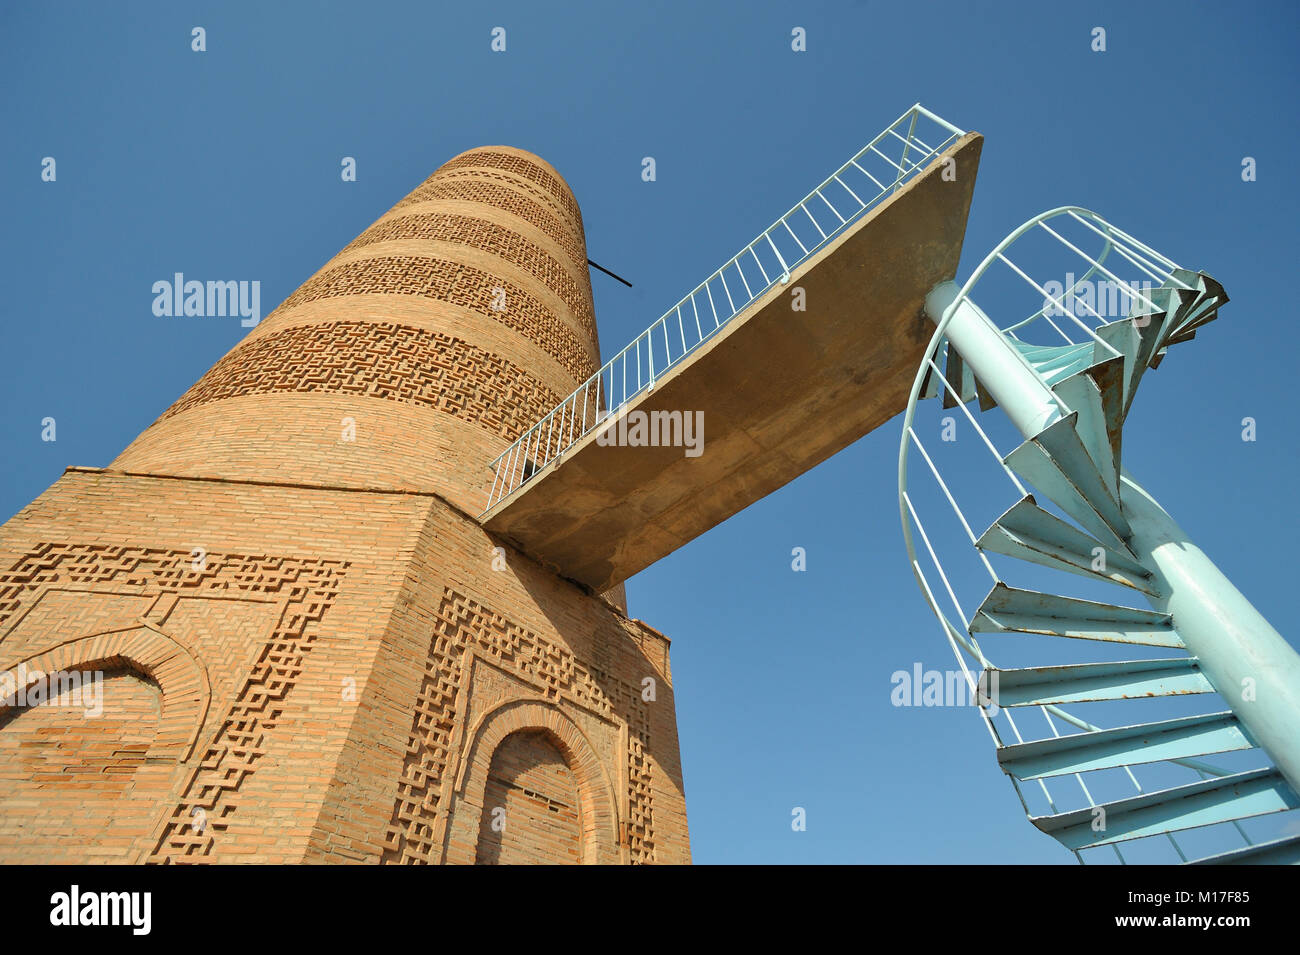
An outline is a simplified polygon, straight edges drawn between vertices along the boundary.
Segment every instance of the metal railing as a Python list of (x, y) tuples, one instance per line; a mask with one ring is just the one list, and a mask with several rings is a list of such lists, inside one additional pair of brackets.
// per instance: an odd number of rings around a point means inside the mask
[(791, 272), (880, 201), (895, 192), (965, 133), (917, 103), (681, 300), (522, 435), (490, 465), (494, 475), (485, 513), (523, 487), (533, 476), (655, 384), (657, 379), (681, 362), (774, 286), (788, 282)]

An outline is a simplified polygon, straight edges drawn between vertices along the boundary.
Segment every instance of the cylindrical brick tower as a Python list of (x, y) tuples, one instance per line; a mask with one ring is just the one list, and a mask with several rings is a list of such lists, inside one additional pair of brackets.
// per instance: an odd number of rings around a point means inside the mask
[(283, 480), (334, 486), (434, 490), (472, 514), (481, 511), (490, 482), (489, 463), (526, 429), (599, 368), (599, 352), (581, 216), (572, 192), (553, 167), (526, 151), (500, 146), (471, 149), (448, 162), (329, 261), (171, 406), (110, 465), (124, 471), (249, 480)]
[[(223, 357), (106, 468), (73, 468), (0, 529), (0, 680), (46, 688), (0, 701), (0, 861), (489, 863), (494, 862), (688, 862), (690, 858), (667, 638), (626, 614), (619, 588), (601, 598), (487, 532), (478, 519), (491, 484), (490, 461), (598, 368), (599, 356), (581, 216), (570, 189), (550, 165), (522, 150), (488, 146), (456, 156), (341, 251)], [(93, 718), (71, 707), (68, 673), (102, 675)]]

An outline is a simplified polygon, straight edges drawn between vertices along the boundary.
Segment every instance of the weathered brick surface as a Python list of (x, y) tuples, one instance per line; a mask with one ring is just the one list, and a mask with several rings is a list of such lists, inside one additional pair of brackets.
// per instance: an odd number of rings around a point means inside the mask
[(500, 744), (492, 758), (485, 790), (484, 811), (480, 825), (476, 861), (481, 864), (579, 864), (582, 833), (578, 783), (566, 758), (547, 733), (525, 730), (513, 733)]
[[(6, 856), (74, 863), (83, 858), (113, 858), (126, 844), (148, 833), (152, 804), (147, 794), (170, 769), (146, 761), (156, 741), (161, 714), (161, 695), (157, 684), (121, 667), (104, 672), (101, 714), (93, 720), (75, 693), (65, 692), (47, 703), (12, 709), (0, 724), (0, 818), (3, 822)], [(65, 793), (60, 813), (51, 813), (47, 795), (54, 788)], [(67, 838), (68, 817), (78, 820), (80, 841)], [(111, 815), (102, 810), (111, 804)]]
[[(233, 862), (688, 862), (689, 848), (666, 638), (622, 612), (622, 594), (591, 595), (487, 535), (476, 519), (491, 479), (489, 464), (550, 400), (571, 390), (598, 361), (580, 213), (558, 174), (528, 153), (496, 146), (454, 159), (316, 274), (104, 469), (74, 468), (0, 529), (0, 672), (103, 670), (103, 714), (92, 718), (66, 700), (0, 705), (0, 861)], [(506, 808), (505, 830), (491, 829), (491, 807)]]

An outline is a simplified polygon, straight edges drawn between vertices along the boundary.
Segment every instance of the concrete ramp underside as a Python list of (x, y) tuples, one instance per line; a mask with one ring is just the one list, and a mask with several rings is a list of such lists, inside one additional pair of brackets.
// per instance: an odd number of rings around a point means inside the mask
[[(791, 274), (790, 282), (776, 285), (623, 411), (703, 413), (702, 453), (692, 458), (680, 447), (601, 445), (595, 431), (482, 518), (486, 528), (557, 571), (600, 592), (618, 584), (811, 468), (904, 410), (914, 375), (934, 326), (922, 314), (924, 296), (935, 284), (955, 277), (983, 139), (973, 132), (960, 139), (920, 175), (862, 217)], [(793, 310), (792, 291), (802, 287), (807, 310)]]

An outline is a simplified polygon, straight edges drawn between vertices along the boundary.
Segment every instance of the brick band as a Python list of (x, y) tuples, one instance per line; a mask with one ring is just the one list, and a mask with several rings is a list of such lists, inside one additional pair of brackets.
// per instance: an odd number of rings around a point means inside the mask
[(590, 334), (594, 335), (594, 315), (590, 299), (560, 263), (543, 249), (516, 233), (489, 221), (469, 216), (444, 213), (419, 213), (383, 221), (365, 231), (344, 249), (342, 254), (377, 242), (406, 239), (420, 239), (459, 243), (497, 256), (523, 269), (540, 280), (561, 298)]
[[(345, 263), (326, 271), (302, 284), (275, 312), (318, 300), (349, 295), (378, 294), (416, 295), (462, 307), (488, 317), (528, 337), (565, 368), (577, 384), (596, 372), (596, 354), (570, 326), (557, 317), (538, 299), (517, 286), (477, 268), (435, 257), (388, 256)], [(505, 293), (504, 308), (496, 309), (499, 288)]]
[(391, 323), (346, 321), (293, 327), (245, 342), (220, 361), (160, 417), (160, 421), (202, 404), (245, 395), (285, 393), (331, 393), (398, 401), (433, 408), (452, 415), (511, 441), (560, 401), (555, 393), (513, 363), (458, 338)]
[(578, 231), (582, 232), (583, 224), (579, 207), (565, 184), (544, 169), (513, 155), (485, 150), (475, 150), (452, 160), (443, 165), (436, 174), (468, 166), (496, 168), (515, 174), (541, 185), (551, 194), (572, 217)]
[(416, 203), (442, 199), (481, 203), (495, 209), (507, 212), (528, 222), (543, 232), (566, 252), (575, 266), (581, 271), (587, 269), (585, 249), (570, 230), (538, 202), (533, 201), (512, 188), (485, 181), (477, 177), (447, 176), (432, 179), (416, 189), (393, 208), (398, 209)]

